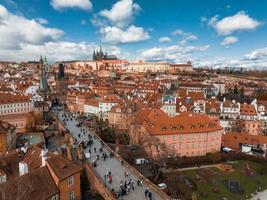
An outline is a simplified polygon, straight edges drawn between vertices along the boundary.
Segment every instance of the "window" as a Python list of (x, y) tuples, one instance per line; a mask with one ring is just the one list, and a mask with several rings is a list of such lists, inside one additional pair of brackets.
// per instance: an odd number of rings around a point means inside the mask
[(59, 200), (57, 193), (56, 195), (53, 195), (51, 199), (52, 200)]
[(69, 200), (74, 200), (74, 192), (72, 191), (70, 192), (69, 193)]
[(176, 140), (176, 136), (174, 134), (173, 138), (174, 142)]
[(68, 178), (68, 186), (72, 186), (73, 184), (73, 176), (72, 176)]

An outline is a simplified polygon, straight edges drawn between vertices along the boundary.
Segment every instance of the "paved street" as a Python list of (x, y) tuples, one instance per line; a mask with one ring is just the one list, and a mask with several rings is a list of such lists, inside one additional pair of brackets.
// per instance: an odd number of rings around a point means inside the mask
[[(114, 156), (113, 158), (107, 158), (105, 161), (100, 159), (97, 163), (97, 167), (92, 168), (96, 171), (94, 172), (100, 176), (104, 184), (105, 182), (105, 174), (109, 171), (111, 171), (112, 177), (112, 182), (110, 185), (107, 180), (106, 184), (110, 191), (112, 188), (116, 191), (120, 191), (120, 187), (121, 181), (125, 182), (126, 179), (130, 178), (135, 184), (134, 191), (131, 189), (127, 195), (120, 198), (119, 199), (139, 200), (146, 199), (144, 191), (148, 186), (143, 182), (143, 186), (137, 186), (136, 182), (138, 179), (138, 177), (130, 171), (129, 171), (125, 165), (122, 165), (120, 161)], [(79, 122), (73, 118), (73, 120), (68, 120), (65, 124), (65, 128), (69, 130), (73, 137), (77, 139), (79, 142), (84, 141), (88, 141), (88, 134), (83, 134), (80, 127), (76, 126)], [(91, 150), (91, 157), (87, 160), (92, 167), (92, 162), (96, 159), (97, 153), (101, 158), (101, 153), (98, 153), (99, 148), (101, 148), (101, 143), (98, 139), (94, 139), (93, 144), (90, 148)], [(152, 199), (155, 200), (163, 199), (161, 196), (150, 188), (150, 190), (152, 193)], [(68, 113), (61, 111), (56, 111), (56, 114), (62, 123), (64, 118), (63, 115)], [(110, 155), (109, 150), (104, 146), (103, 151)], [(125, 171), (128, 171), (129, 177), (125, 179)], [(89, 147), (83, 151), (88, 153)], [(94, 148), (98, 149), (95, 154)], [(93, 136), (94, 133), (90, 132), (91, 135)]]

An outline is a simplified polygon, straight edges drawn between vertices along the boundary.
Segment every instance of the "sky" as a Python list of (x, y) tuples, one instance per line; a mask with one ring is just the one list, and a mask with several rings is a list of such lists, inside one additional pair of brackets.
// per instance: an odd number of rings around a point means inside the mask
[(190, 60), (194, 66), (222, 67), (226, 66), (243, 67), (267, 67), (267, 0), (116, 0), (0, 0), (0, 60), (11, 61), (17, 61), (38, 60), (41, 55), (47, 57), (50, 62), (65, 60), (92, 59), (92, 52), (102, 46), (102, 49), (110, 54), (115, 54), (119, 58), (134, 61), (140, 60), (151, 61), (166, 61), (174, 63), (184, 63)]

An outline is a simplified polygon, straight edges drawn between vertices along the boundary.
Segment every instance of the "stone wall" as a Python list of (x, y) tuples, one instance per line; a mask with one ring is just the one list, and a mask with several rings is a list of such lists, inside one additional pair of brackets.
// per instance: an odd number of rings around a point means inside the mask
[(84, 162), (83, 164), (83, 168), (86, 170), (88, 179), (90, 183), (91, 191), (99, 194), (106, 200), (115, 200), (115, 199), (112, 195), (110, 191), (106, 188), (101, 179), (98, 175), (96, 175), (92, 168), (89, 164)]

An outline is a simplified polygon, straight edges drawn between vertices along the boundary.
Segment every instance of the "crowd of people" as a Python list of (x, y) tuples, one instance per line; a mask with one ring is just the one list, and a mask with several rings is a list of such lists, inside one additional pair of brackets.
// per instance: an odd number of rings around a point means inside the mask
[[(80, 130), (78, 134), (78, 138), (74, 138), (73, 145), (74, 147), (78, 147), (80, 149), (84, 152), (84, 157), (90, 162), (93, 167), (97, 167), (99, 163), (113, 157), (113, 152), (108, 153), (109, 151), (104, 148), (104, 143), (100, 140), (100, 147), (94, 144), (96, 139), (96, 135), (91, 135), (87, 129), (83, 127), (81, 121), (75, 126)], [(123, 197), (128, 195), (131, 191), (135, 191), (136, 187), (142, 187), (144, 183), (140, 180), (133, 180), (127, 171), (124, 172), (124, 177), (122, 174), (123, 179), (121, 180), (119, 185), (114, 185), (113, 180), (112, 171), (108, 170), (106, 174), (104, 174), (104, 179), (105, 185), (109, 183), (108, 188), (111, 188), (111, 192), (114, 197), (118, 199), (122, 199)], [(69, 114), (62, 114), (61, 117), (65, 126), (68, 121), (73, 121), (75, 117)], [(144, 191), (145, 199), (152, 200), (152, 193), (148, 187)], [(123, 160), (121, 160), (121, 165), (124, 165)]]

